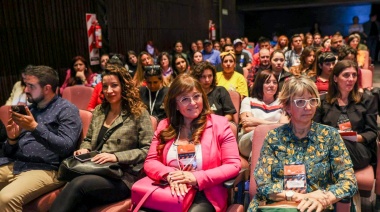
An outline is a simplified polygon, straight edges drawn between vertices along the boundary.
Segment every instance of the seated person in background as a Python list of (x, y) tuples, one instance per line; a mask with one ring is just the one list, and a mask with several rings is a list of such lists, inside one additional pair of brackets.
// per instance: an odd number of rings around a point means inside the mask
[(220, 86), (216, 86), (216, 72), (215, 67), (208, 62), (202, 62), (193, 67), (192, 71), (191, 76), (198, 80), (207, 96), (211, 111), (215, 114), (220, 115), (226, 117), (228, 121), (232, 121), (233, 115), (237, 112), (233, 104), (230, 96), (228, 92), (224, 87)]
[(276, 45), (274, 46), (274, 50), (281, 50), (284, 54), (288, 49), (289, 40), (288, 37), (286, 35), (282, 35), (278, 37), (278, 41)]
[[(168, 87), (170, 86), (171, 82), (174, 78), (174, 72), (171, 63), (171, 58), (168, 52), (161, 52), (158, 57), (158, 59), (157, 59), (162, 71), (162, 74), (163, 86)], [(145, 73), (144, 76), (145, 78)]]
[(146, 84), (144, 80), (144, 75), (145, 69), (144, 69), (146, 66), (150, 66), (154, 65), (154, 61), (151, 54), (147, 53), (149, 52), (142, 51), (139, 55), (138, 57), (137, 68), (134, 74), (133, 80), (135, 84), (135, 86), (139, 87), (141, 86), (145, 86)]
[(138, 58), (137, 60), (138, 55), (132, 50), (129, 50), (127, 53), (128, 60), (127, 61), (125, 65), (128, 66), (128, 71), (132, 78), (133, 78), (136, 71), (137, 69)]
[[(271, 51), (271, 49), (270, 40), (268, 38), (264, 37), (260, 37), (258, 40), (260, 50), (261, 50), (266, 49), (269, 51)], [(260, 51), (257, 53), (256, 53), (253, 55), (252, 66), (255, 67), (259, 66), (261, 64), (260, 60), (260, 56), (259, 53)]]
[[(125, 67), (111, 64), (108, 64), (105, 71), (102, 75), (103, 92), (105, 96), (105, 101), (100, 105), (95, 108), (87, 134), (82, 143), (79, 150), (75, 151), (73, 155), (81, 155), (97, 149), (98, 145), (102, 145), (99, 153), (91, 159), (94, 163), (117, 162), (120, 164), (123, 170), (127, 170), (130, 166), (141, 163), (145, 160), (150, 144), (153, 135), (153, 131), (149, 115), (139, 97), (138, 88), (134, 86), (132, 79)], [(116, 202), (130, 197), (132, 184), (137, 180), (137, 176), (132, 175), (125, 171), (122, 179), (110, 179), (97, 175), (86, 174), (75, 178), (66, 185), (55, 200), (50, 210), (56, 212), (83, 211), (87, 211), (96, 206)]]
[(150, 115), (156, 117), (159, 122), (161, 120), (167, 117), (166, 116), (164, 105), (164, 99), (168, 91), (168, 87), (163, 87), (163, 79), (162, 75), (161, 68), (157, 67), (158, 68), (153, 68), (149, 70), (145, 70), (144, 78), (147, 85), (139, 88), (140, 96), (141, 100), (146, 106)]
[(269, 70), (262, 70), (258, 75), (254, 85), (251, 91), (251, 96), (244, 98), (241, 104), (240, 115), (240, 119), (243, 127), (244, 135), (240, 138), (239, 143), (239, 150), (242, 155), (246, 157), (250, 155), (252, 148), (252, 139), (254, 130), (257, 126), (262, 124), (281, 123), (285, 123), (289, 122), (288, 118), (287, 118), (277, 97), (279, 92), (278, 87), (278, 82), (276, 78), (273, 73)]
[[(347, 44), (358, 52), (357, 53), (356, 59), (358, 63), (359, 68), (363, 68), (365, 62), (367, 61), (364, 61), (369, 59), (365, 57), (366, 53), (367, 51), (368, 53), (368, 49), (359, 49), (360, 43), (360, 36), (357, 34), (353, 34), (348, 37), (348, 39)], [(364, 46), (366, 45), (361, 45)]]
[(293, 48), (294, 49), (288, 48), (288, 50), (285, 54), (285, 65), (283, 65), (287, 68), (289, 68), (293, 66), (298, 66), (300, 63), (300, 56), (303, 50), (302, 39), (300, 35), (301, 34), (294, 34), (291, 38), (291, 44), (288, 46), (292, 46)]
[(211, 63), (213, 66), (217, 65), (221, 63), (220, 56), (220, 51), (213, 49), (213, 45), (211, 41), (207, 39), (203, 41), (203, 45), (204, 49), (202, 50), (203, 60), (203, 61), (207, 61)]
[[(91, 98), (88, 104), (87, 109), (89, 111), (93, 111), (97, 105), (101, 104), (103, 102), (104, 96), (103, 91), (102, 93), (103, 86), (101, 80), (94, 88)], [(123, 66), (123, 63), (117, 55), (113, 55), (111, 59), (106, 62), (105, 67), (109, 64), (117, 65), (121, 67)], [(100, 74), (98, 74), (99, 77), (103, 76)]]
[[(351, 47), (346, 45), (345, 45), (340, 48), (337, 57), (338, 55), (338, 61), (345, 60), (350, 60), (356, 63), (357, 63), (357, 59), (356, 61), (357, 55), (357, 51)], [(362, 81), (361, 71), (359, 67), (358, 68), (358, 73), (357, 80), (360, 92), (363, 92)]]
[(322, 102), (315, 115), (314, 121), (337, 128), (342, 131), (353, 131), (357, 132), (357, 142), (346, 140), (344, 142), (350, 154), (354, 169), (359, 169), (367, 167), (370, 163), (375, 161), (376, 157), (377, 121), (376, 123), (378, 106), (377, 101), (374, 100), (374, 96), (359, 92), (358, 81), (358, 68), (355, 62), (348, 60), (342, 60), (337, 63), (334, 68), (329, 80), (329, 89), (327, 94), (322, 97)]
[(285, 56), (282, 50), (274, 50), (270, 56), (270, 60), (271, 70), (278, 82), (278, 91), (281, 91), (284, 83), (288, 78), (292, 76), (293, 75), (289, 72), (285, 70), (284, 65), (285, 60)]
[(300, 59), (300, 64), (297, 66), (292, 66), (289, 71), (291, 73), (295, 76), (305, 75), (311, 77), (315, 77), (316, 72), (315, 72), (314, 68), (315, 58), (315, 51), (313, 47), (309, 46), (307, 47), (305, 47), (301, 54)]
[(247, 77), (248, 87), (250, 88), (252, 87), (255, 80), (255, 78), (254, 78), (257, 74), (263, 70), (269, 70), (271, 65), (270, 62), (270, 52), (267, 48), (263, 48), (261, 49), (260, 49), (259, 53), (257, 53), (259, 56), (259, 64), (252, 69), (249, 70), (249, 73)]
[(74, 105), (58, 96), (55, 92), (59, 82), (58, 75), (56, 71), (49, 67), (45, 66), (28, 66), (24, 73), (24, 81), (26, 85), (25, 92), (32, 105), (26, 109), (27, 115), (23, 115), (12, 111), (6, 127), (8, 138), (3, 147), (4, 157), (0, 157), (0, 211), (22, 211), (22, 206), (43, 194), (62, 186), (63, 183), (56, 179), (58, 167), (62, 160), (72, 154), (75, 149), (82, 128), (82, 124), (78, 110)]
[(175, 77), (179, 75), (184, 73), (188, 73), (190, 66), (188, 62), (184, 56), (180, 54), (175, 54), (173, 58), (173, 63), (174, 77)]
[(77, 85), (83, 85), (91, 87), (93, 83), (93, 80), (96, 79), (96, 73), (92, 72), (91, 68), (85, 59), (81, 56), (77, 56), (72, 59), (72, 63), (71, 64), (70, 69), (67, 70), (65, 80), (60, 89), (60, 94), (62, 95), (63, 94), (63, 90), (67, 87)]
[(331, 52), (318, 52), (317, 60), (317, 64), (316, 68), (317, 68), (316, 78), (315, 82), (319, 93), (320, 95), (325, 94), (328, 92), (329, 83), (329, 79), (336, 62), (337, 61), (335, 55)]
[(235, 66), (236, 60), (234, 52), (230, 51), (231, 52), (223, 52), (221, 55), (222, 65), (223, 71), (216, 74), (217, 84), (218, 86), (222, 86), (224, 87), (229, 91), (236, 91), (240, 94), (241, 98), (242, 99), (247, 96), (248, 96), (248, 89), (246, 80), (243, 75), (239, 74), (240, 73), (235, 72), (234, 68)]
[[(232, 44), (226, 44), (223, 49), (223, 52), (227, 52), (232, 51), (233, 53), (234, 49), (233, 47)], [(243, 68), (238, 65), (235, 64), (235, 71), (243, 75)], [(216, 67), (216, 71), (218, 72), (222, 72), (223, 70), (222, 63), (215, 66)]]
[(233, 43), (236, 62), (235, 60), (236, 66), (240, 66), (243, 70), (243, 75), (246, 79), (247, 78), (249, 71), (252, 67), (252, 60), (247, 53), (243, 51), (243, 41), (239, 39), (235, 39)]
[[(174, 194), (179, 196), (192, 195), (185, 197), (193, 200), (189, 204), (184, 206), (183, 211), (195, 212), (196, 211), (226, 211), (227, 207), (227, 189), (223, 187), (223, 182), (236, 176), (240, 170), (241, 166), (236, 140), (230, 128), (229, 122), (223, 117), (211, 114), (206, 94), (203, 90), (199, 82), (187, 74), (183, 74), (176, 77), (169, 89), (165, 103), (165, 108), (168, 118), (160, 122), (153, 138), (144, 166), (144, 170), (149, 177), (154, 180), (163, 180), (168, 182)], [(191, 156), (193, 158), (190, 164), (182, 159), (178, 159), (177, 148), (185, 147), (192, 149)], [(188, 164), (184, 166), (180, 164)]]
[[(317, 211), (319, 212), (345, 197), (352, 197), (357, 191), (357, 184), (352, 165), (348, 152), (337, 130), (332, 127), (313, 122), (312, 119), (320, 102), (317, 88), (312, 80), (304, 76), (292, 77), (286, 81), (279, 97), (281, 103), (290, 119), (290, 123), (282, 126), (270, 131), (264, 141), (258, 161), (254, 171), (254, 176), (257, 183), (257, 193), (251, 202), (248, 211), (257, 211), (259, 202), (264, 201), (268, 204), (280, 201), (292, 201), (298, 204), (298, 208), (301, 212), (310, 211)], [(288, 175), (284, 175), (285, 169), (291, 169), (296, 168), (303, 169), (299, 182), (304, 187), (294, 187), (285, 182), (289, 180), (296, 180)]]
[(28, 103), (27, 101), (27, 97), (25, 93), (25, 84), (23, 80), (24, 76), (24, 74), (22, 71), (21, 76), (21, 80), (16, 82), (13, 87), (12, 90), (12, 91), (8, 99), (5, 104), (6, 105), (30, 105), (29, 101)]

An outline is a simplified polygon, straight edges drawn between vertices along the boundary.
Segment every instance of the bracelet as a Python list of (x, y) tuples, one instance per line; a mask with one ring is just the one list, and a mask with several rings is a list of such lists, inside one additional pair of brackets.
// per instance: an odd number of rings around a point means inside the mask
[(7, 136), (7, 139), (11, 141), (17, 141), (19, 138), (19, 136), (18, 136), (14, 138), (13, 139)]

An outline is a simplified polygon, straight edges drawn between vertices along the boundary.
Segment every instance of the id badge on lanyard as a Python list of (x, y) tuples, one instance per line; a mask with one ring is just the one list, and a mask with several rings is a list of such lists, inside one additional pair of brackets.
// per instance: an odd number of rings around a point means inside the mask
[(352, 126), (350, 121), (348, 120), (346, 120), (340, 123), (339, 124), (339, 130), (344, 131), (350, 131), (352, 130)]
[(306, 171), (305, 164), (293, 164), (291, 165), (285, 165), (284, 168), (284, 190), (292, 190), (298, 193), (306, 193), (307, 186), (306, 177)]
[(195, 154), (195, 145), (193, 144), (188, 144), (186, 145), (178, 145), (177, 148), (178, 157), (179, 169), (181, 169), (183, 171), (191, 171), (196, 169), (197, 168)]

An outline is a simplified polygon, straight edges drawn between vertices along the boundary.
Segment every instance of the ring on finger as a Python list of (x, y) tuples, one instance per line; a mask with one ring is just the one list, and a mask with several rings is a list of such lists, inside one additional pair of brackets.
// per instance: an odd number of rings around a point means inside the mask
[(306, 201), (308, 201), (310, 199), (306, 197), (306, 198), (303, 199)]

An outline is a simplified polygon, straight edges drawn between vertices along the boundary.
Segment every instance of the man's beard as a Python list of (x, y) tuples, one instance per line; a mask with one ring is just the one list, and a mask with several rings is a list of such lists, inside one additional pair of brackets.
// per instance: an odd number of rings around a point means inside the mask
[(31, 98), (33, 97), (29, 94), (26, 94), (28, 99), (28, 103), (29, 102), (33, 104), (37, 104), (41, 102), (44, 98), (44, 96), (42, 96), (42, 95), (36, 98)]

